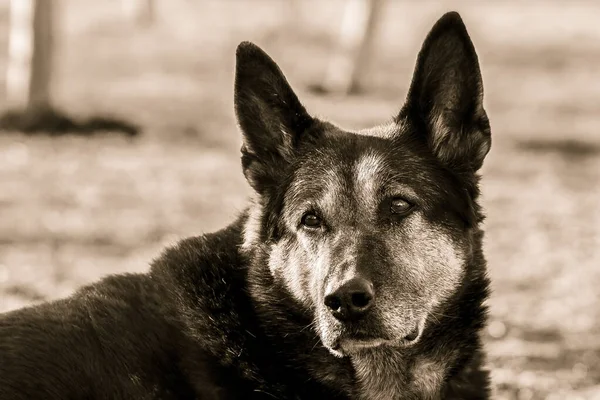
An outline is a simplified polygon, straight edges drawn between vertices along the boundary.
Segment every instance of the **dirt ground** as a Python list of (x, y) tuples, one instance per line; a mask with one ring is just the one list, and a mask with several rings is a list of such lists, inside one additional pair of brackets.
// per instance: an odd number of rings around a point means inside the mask
[[(158, 22), (153, 28), (137, 28), (125, 19), (117, 1), (63, 0), (55, 92), (56, 104), (74, 115), (115, 114), (143, 126), (143, 136), (132, 140), (108, 134), (94, 137), (32, 137), (10, 132), (0, 134), (0, 311), (70, 294), (75, 288), (112, 272), (145, 271), (164, 246), (186, 236), (214, 230), (226, 224), (243, 206), (249, 192), (239, 165), (239, 137), (234, 120), (232, 100), (235, 46), (242, 40), (252, 40), (265, 48), (280, 64), (310, 111), (356, 129), (390, 118), (402, 104), (420, 43), (437, 17), (452, 8), (461, 12), (480, 56), (494, 143), (483, 170), (483, 201), (487, 212), (485, 245), (494, 292), (491, 302), (491, 324), (485, 335), (497, 399), (600, 399), (600, 74), (600, 3), (589, 1), (390, 1), (379, 33), (365, 95), (318, 97), (305, 89), (322, 78), (340, 18), (341, 1), (301, 1), (295, 12), (285, 0), (221, 1), (158, 0)], [(5, 50), (8, 19), (7, 0), (0, 1), (0, 43)], [(0, 54), (0, 75), (5, 76), (6, 58)]]

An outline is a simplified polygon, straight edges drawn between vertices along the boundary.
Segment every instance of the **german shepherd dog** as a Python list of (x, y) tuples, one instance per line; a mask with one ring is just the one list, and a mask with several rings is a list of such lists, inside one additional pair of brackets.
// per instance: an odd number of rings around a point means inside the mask
[(79, 290), (73, 297), (7, 313), (0, 317), (0, 399), (489, 399), (490, 392), (480, 335), (485, 323), (488, 288), (480, 225), (483, 218), (478, 202), (478, 172), (490, 147), (490, 126), (482, 104), (482, 80), (475, 50), (458, 13), (447, 13), (436, 23), (423, 44), (405, 104), (392, 121), (370, 129), (350, 131), (308, 115), (272, 58), (247, 41), (238, 46), (235, 85), (235, 110), (243, 136), (241, 167), (255, 195), (247, 210), (231, 225), (218, 232), (184, 240), (155, 259), (148, 274), (116, 275)]

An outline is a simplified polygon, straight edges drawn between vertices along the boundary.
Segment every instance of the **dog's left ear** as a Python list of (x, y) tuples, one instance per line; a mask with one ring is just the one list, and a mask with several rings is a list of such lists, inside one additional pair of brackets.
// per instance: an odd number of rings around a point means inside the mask
[(242, 42), (236, 50), (235, 107), (236, 116), (243, 135), (242, 162), (244, 173), (251, 186), (260, 194), (279, 182), (281, 173), (292, 159), (299, 140), (311, 127), (314, 121), (307, 113), (276, 63), (259, 47), (249, 42)]
[(476, 52), (462, 20), (458, 13), (450, 12), (441, 17), (429, 33), (418, 56), (413, 78), (405, 104), (398, 118), (399, 122), (404, 121), (412, 122), (417, 130), (425, 130), (426, 139), (430, 148), (438, 159), (452, 169), (476, 171), (482, 166), (483, 161), (491, 146), (491, 136), (488, 117), (483, 107), (483, 84)]

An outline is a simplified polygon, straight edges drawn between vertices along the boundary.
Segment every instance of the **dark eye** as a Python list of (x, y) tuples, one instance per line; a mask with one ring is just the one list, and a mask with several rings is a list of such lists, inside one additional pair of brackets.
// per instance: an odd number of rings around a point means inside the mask
[(393, 198), (391, 202), (390, 209), (391, 213), (394, 214), (400, 215), (404, 215), (411, 211), (413, 207), (413, 205), (405, 200), (401, 198)]
[(305, 227), (313, 229), (320, 228), (322, 224), (322, 219), (315, 214), (310, 212), (305, 214), (304, 214), (301, 220), (301, 224)]

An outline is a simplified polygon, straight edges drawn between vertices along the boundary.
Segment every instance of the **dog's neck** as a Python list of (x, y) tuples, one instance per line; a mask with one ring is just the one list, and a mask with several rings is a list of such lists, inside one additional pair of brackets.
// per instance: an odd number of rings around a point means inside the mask
[(350, 357), (355, 371), (357, 388), (356, 393), (357, 397), (366, 400), (379, 400), (400, 399), (404, 400), (421, 399), (439, 399), (446, 373), (450, 360), (436, 359), (425, 356), (415, 356), (391, 347), (382, 347), (375, 349), (370, 349)]

